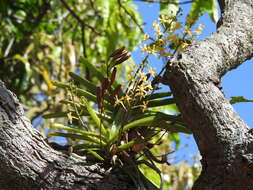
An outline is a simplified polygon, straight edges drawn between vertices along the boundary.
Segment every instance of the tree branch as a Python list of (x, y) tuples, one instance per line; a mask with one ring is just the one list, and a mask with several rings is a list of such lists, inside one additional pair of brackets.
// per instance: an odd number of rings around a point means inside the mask
[(116, 1), (118, 2), (119, 7), (121, 7), (126, 13), (126, 14), (130, 16), (130, 17), (137, 26), (142, 33), (145, 34), (145, 33), (142, 26), (140, 25), (136, 19), (125, 7), (125, 6), (122, 5), (121, 0)]
[[(240, 118), (229, 103), (220, 88), (220, 80), (223, 75), (229, 71), (235, 68), (253, 56), (253, 42), (252, 38), (253, 18), (253, 2), (249, 0), (245, 0), (239, 1), (235, 0), (219, 1), (224, 9), (221, 25), (216, 32), (208, 38), (203, 40), (194, 42), (188, 49), (172, 61), (173, 63), (168, 66), (165, 75), (169, 83), (179, 108), (185, 121), (192, 131), (202, 156), (202, 162), (203, 170), (201, 176), (194, 188), (203, 190), (208, 189), (251, 189), (253, 180), (253, 175), (246, 175), (250, 169), (249, 165), (252, 164), (252, 155), (253, 151), (251, 147), (253, 140), (248, 127)], [(249, 182), (245, 188), (242, 187), (242, 183), (238, 182), (238, 172), (243, 173), (240, 177), (240, 180)]]
[(90, 29), (95, 33), (99, 35), (101, 35), (100, 33), (96, 31), (96, 29), (83, 21), (74, 11), (75, 10), (72, 10), (69, 6), (64, 0), (60, 0), (64, 6), (70, 13), (82, 26), (82, 27), (86, 27)]
[(29, 120), (26, 119), (24, 115), (21, 107), (17, 100), (9, 90), (8, 92), (1, 81), (0, 84), (0, 132), (1, 136), (0, 141), (0, 171), (0, 189), (17, 189), (21, 190), (34, 189), (82, 189), (86, 190), (90, 189), (99, 190), (117, 190), (119, 186), (126, 190), (134, 189), (134, 187), (127, 177), (114, 171), (107, 171), (97, 164), (92, 164), (87, 158), (86, 162), (84, 159), (74, 155), (73, 153), (69, 155), (52, 149), (45, 141), (43, 136), (33, 128)]

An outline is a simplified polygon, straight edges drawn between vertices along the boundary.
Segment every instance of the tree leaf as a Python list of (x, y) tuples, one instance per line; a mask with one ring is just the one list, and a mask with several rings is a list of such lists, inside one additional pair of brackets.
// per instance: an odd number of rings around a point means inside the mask
[(52, 113), (48, 113), (43, 115), (44, 120), (45, 119), (56, 118), (63, 117), (67, 117), (67, 113), (69, 112), (56, 112)]
[(88, 101), (85, 101), (85, 105), (87, 109), (87, 110), (90, 115), (92, 119), (96, 124), (99, 129), (100, 129), (101, 133), (105, 135), (106, 133), (106, 131), (100, 119), (97, 115), (96, 113), (90, 105)]
[(83, 78), (80, 76), (72, 72), (69, 73), (69, 74), (72, 79), (78, 82), (87, 88), (87, 90), (88, 90), (93, 93), (97, 92), (96, 91), (96, 85), (95, 85), (91, 82), (84, 78)]
[(124, 150), (133, 146), (138, 142), (135, 140), (133, 140), (125, 144), (121, 144), (123, 145), (118, 146), (118, 150)]
[(242, 96), (232, 96), (230, 102), (232, 104), (243, 102), (253, 102), (253, 100), (250, 100), (246, 99)]
[(175, 103), (175, 99), (174, 98), (171, 98), (167, 99), (161, 99), (148, 101), (148, 103), (147, 107), (150, 107), (148, 108), (153, 107), (159, 107), (171, 104), (174, 104)]
[(103, 80), (104, 76), (97, 68), (86, 59), (82, 58), (81, 61), (82, 59), (82, 64), (88, 67), (94, 76), (97, 77), (101, 82)]
[(99, 145), (103, 144), (103, 142), (99, 140), (92, 138), (91, 138), (87, 136), (77, 134), (67, 133), (57, 132), (53, 132), (48, 135), (53, 136), (58, 136), (70, 138), (75, 140), (75, 139), (88, 141), (88, 142), (97, 144), (101, 144)]
[(96, 158), (102, 161), (104, 161), (104, 158), (102, 157), (96, 152), (90, 149), (86, 150)]
[(177, 3), (180, 1), (178, 0), (169, 0), (168, 3), (160, 3), (160, 13), (159, 11), (160, 16), (163, 15), (165, 15), (169, 17), (173, 17), (176, 16), (179, 10), (179, 7)]
[(218, 20), (218, 6), (216, 2), (216, 0), (196, 0), (192, 2), (192, 4), (191, 9), (189, 15), (188, 14), (186, 25), (189, 27), (193, 26), (193, 25), (198, 19), (201, 16), (205, 13), (209, 13), (210, 17), (211, 17), (212, 21), (216, 23)]
[(172, 94), (171, 92), (160, 92), (158, 93), (154, 93), (150, 95), (146, 95), (148, 96), (144, 99), (147, 100), (151, 100), (155, 99), (162, 98), (169, 96), (173, 95)]
[[(62, 124), (55, 124), (50, 127), (52, 128), (59, 129), (68, 131), (76, 133), (80, 133), (81, 134), (90, 137), (88, 138), (93, 138), (89, 136), (92, 136), (99, 138), (102, 138), (103, 141), (107, 140), (106, 139), (102, 137), (102, 136), (95, 133), (90, 132), (75, 128), (61, 125)], [(95, 138), (94, 140), (96, 140)]]
[(179, 133), (179, 132), (187, 134), (192, 134), (191, 130), (184, 126), (180, 124), (166, 121), (164, 121), (159, 124), (159, 128), (162, 128), (167, 130), (168, 131), (172, 133)]
[[(97, 100), (96, 96), (85, 90), (79, 88), (75, 88), (73, 89), (76, 94), (80, 96), (83, 96), (89, 100), (95, 102), (96, 104)], [(53, 84), (58, 87), (63, 88), (70, 89), (70, 85), (62, 82), (54, 81), (53, 80)]]
[(175, 149), (178, 149), (180, 145), (180, 138), (178, 134), (179, 133), (170, 133), (168, 137), (169, 140), (175, 142)]
[(73, 150), (80, 150), (85, 149), (83, 150), (92, 149), (94, 150), (95, 149), (100, 149), (101, 147), (101, 145), (95, 144), (88, 144), (84, 143), (86, 144), (78, 144), (73, 146)]
[(156, 117), (157, 116), (150, 116), (148, 117), (136, 120), (128, 124), (123, 127), (123, 131), (126, 131), (134, 127), (143, 126), (143, 125), (145, 126), (149, 125), (153, 122)]

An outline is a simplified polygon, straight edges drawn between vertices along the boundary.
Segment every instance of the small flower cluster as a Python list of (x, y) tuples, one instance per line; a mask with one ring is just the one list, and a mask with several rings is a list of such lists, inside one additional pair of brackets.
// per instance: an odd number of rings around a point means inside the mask
[(153, 39), (149, 36), (146, 33), (142, 42), (149, 41), (153, 41), (149, 44), (144, 44), (141, 49), (143, 53), (144, 52), (148, 54), (152, 54), (159, 57), (169, 57), (173, 56), (177, 52), (181, 52), (185, 50), (192, 42), (194, 38), (195, 37), (201, 34), (201, 33), (203, 29), (203, 25), (199, 25), (196, 29), (197, 30), (193, 31), (189, 28), (183, 29), (182, 24), (182, 23), (177, 21), (175, 17), (173, 17), (169, 18), (164, 15), (162, 15), (159, 20), (159, 22), (155, 21), (153, 24), (153, 28), (155, 36), (155, 39)]
[[(128, 80), (128, 82), (126, 92), (121, 95), (117, 94), (114, 99), (114, 107), (120, 105), (127, 111), (137, 108), (141, 108), (142, 111), (145, 111), (147, 109), (147, 105), (148, 103), (144, 100), (154, 89), (154, 85), (149, 80), (150, 76), (155, 77), (156, 73), (153, 68), (149, 67), (148, 64), (148, 60), (146, 59), (142, 61), (142, 62), (138, 67), (138, 68), (134, 74), (133, 72)], [(113, 57), (114, 60), (117, 55), (122, 55), (122, 58), (130, 58), (127, 56), (131, 54), (125, 52), (124, 47), (123, 47), (116, 50), (112, 53), (110, 57)], [(148, 70), (148, 72), (143, 72), (144, 68)], [(116, 63), (118, 62), (116, 59)]]
[[(147, 109), (147, 102), (143, 100), (151, 91), (152, 93), (153, 88), (150, 81), (148, 81), (148, 76), (150, 75), (154, 75), (155, 73), (151, 68), (150, 72), (146, 73), (142, 72), (141, 73), (137, 73), (136, 77), (131, 80), (132, 84), (133, 84), (127, 92), (126, 94), (119, 98), (120, 97), (116, 97), (114, 106), (121, 105), (125, 110), (135, 108), (141, 108), (143, 112), (144, 111)], [(140, 102), (140, 104), (136, 103), (139, 102)]]

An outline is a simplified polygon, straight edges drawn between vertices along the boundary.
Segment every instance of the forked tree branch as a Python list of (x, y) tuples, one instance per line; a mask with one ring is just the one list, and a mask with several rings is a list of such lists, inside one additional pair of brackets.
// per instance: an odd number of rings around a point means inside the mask
[(82, 190), (88, 190), (92, 189), (96, 190), (116, 190), (120, 187), (125, 190), (130, 190), (135, 188), (127, 177), (114, 171), (107, 171), (99, 166), (72, 154), (69, 155), (52, 149), (46, 142), (43, 136), (33, 128), (29, 120), (25, 118), (25, 117), (19, 103), (12, 93), (5, 88), (2, 82), (0, 82), (0, 136), (0, 189), (3, 190), (15, 189), (20, 190), (53, 189), (67, 189), (71, 190), (75, 189)]
[[(215, 190), (218, 189), (248, 189), (252, 188), (253, 182), (253, 176), (247, 174), (250, 170), (253, 158), (253, 152), (252, 145), (253, 139), (249, 128), (240, 118), (229, 103), (220, 88), (220, 83), (221, 77), (229, 71), (235, 68), (253, 56), (253, 21), (253, 0), (220, 0), (219, 2), (224, 10), (221, 19), (222, 23), (214, 34), (207, 38), (200, 41), (196, 41), (183, 53), (173, 60), (173, 64), (168, 66), (165, 76), (168, 80), (178, 106), (189, 128), (192, 130), (202, 156), (202, 162), (203, 170), (201, 176), (193, 188), (202, 190), (209, 189)], [(238, 180), (238, 171), (240, 171), (240, 180)]]

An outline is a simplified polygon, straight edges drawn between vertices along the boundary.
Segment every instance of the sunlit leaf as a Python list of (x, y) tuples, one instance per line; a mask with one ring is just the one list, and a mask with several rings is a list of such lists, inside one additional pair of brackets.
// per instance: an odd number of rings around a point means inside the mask
[(117, 147), (119, 151), (120, 150), (124, 150), (133, 146), (138, 142), (134, 140), (131, 141), (125, 144), (123, 144)]
[(178, 134), (179, 133), (170, 133), (169, 136), (168, 135), (170, 141), (175, 142), (175, 148), (178, 149), (180, 145), (180, 138)]
[(159, 175), (155, 171), (143, 164), (144, 165), (139, 166), (140, 169), (142, 173), (141, 176), (143, 177), (141, 177), (148, 188), (148, 189), (153, 190), (159, 190), (159, 188), (158, 188), (160, 184)]
[(253, 100), (251, 100), (247, 99), (242, 96), (235, 96), (233, 97), (232, 95), (230, 102), (232, 104), (244, 102), (253, 102)]
[(93, 156), (99, 160), (103, 161), (105, 159), (96, 152), (90, 149), (87, 149), (88, 153), (92, 154)]
[(96, 113), (90, 105), (88, 101), (85, 101), (85, 105), (87, 109), (87, 110), (90, 115), (92, 119), (96, 124), (99, 129), (100, 131), (101, 129), (102, 134), (106, 134), (106, 130), (103, 125), (100, 119)]
[(155, 120), (156, 116), (152, 116), (144, 118), (137, 120), (136, 120), (128, 124), (123, 127), (123, 131), (126, 131), (132, 128), (140, 126), (147, 126), (151, 124)]
[[(74, 88), (73, 90), (76, 94), (80, 96), (84, 96), (86, 98), (91, 101), (96, 102), (97, 100), (96, 96), (89, 92), (80, 88)], [(56, 81), (54, 81), (53, 84), (58, 87), (70, 89), (71, 88), (70, 84), (60, 82)]]
[(92, 93), (96, 92), (96, 85), (95, 85), (86, 79), (81, 77), (78, 75), (72, 72), (69, 73), (69, 74), (72, 79), (78, 82), (86, 87), (88, 91), (92, 92)]
[(93, 139), (95, 138), (90, 138), (90, 137), (78, 134), (66, 133), (57, 132), (53, 132), (49, 134), (51, 135), (49, 136), (58, 136), (70, 138), (74, 140), (76, 139), (79, 140), (83, 140), (87, 141), (91, 143), (100, 144), (102, 143), (101, 140)]
[(169, 3), (160, 3), (160, 10), (159, 14), (161, 15), (165, 15), (169, 17), (169, 18), (177, 15), (178, 11), (179, 11), (179, 7), (177, 3), (180, 1), (178, 0), (171, 0), (169, 1), (167, 2)]
[(214, 23), (218, 21), (218, 6), (216, 0), (204, 0), (206, 1), (200, 0), (196, 0), (192, 2), (192, 4), (191, 9), (187, 19), (187, 23), (186, 23), (190, 28), (197, 20), (197, 19), (205, 13), (209, 13), (210, 16)]
[[(75, 133), (79, 133), (89, 137), (90, 138), (92, 137), (90, 136), (96, 137), (100, 139), (100, 138), (104, 141), (106, 141), (106, 139), (102, 138), (104, 137), (95, 133), (86, 131), (79, 129), (71, 127), (65, 126), (59, 124), (55, 124), (50, 127), (53, 128), (63, 130), (69, 131)], [(97, 139), (91, 138), (95, 141), (98, 142)]]
[(47, 119), (51, 118), (66, 117), (67, 117), (67, 113), (69, 112), (54, 112), (56, 113), (51, 113), (45, 114), (44, 113), (43, 118)]

